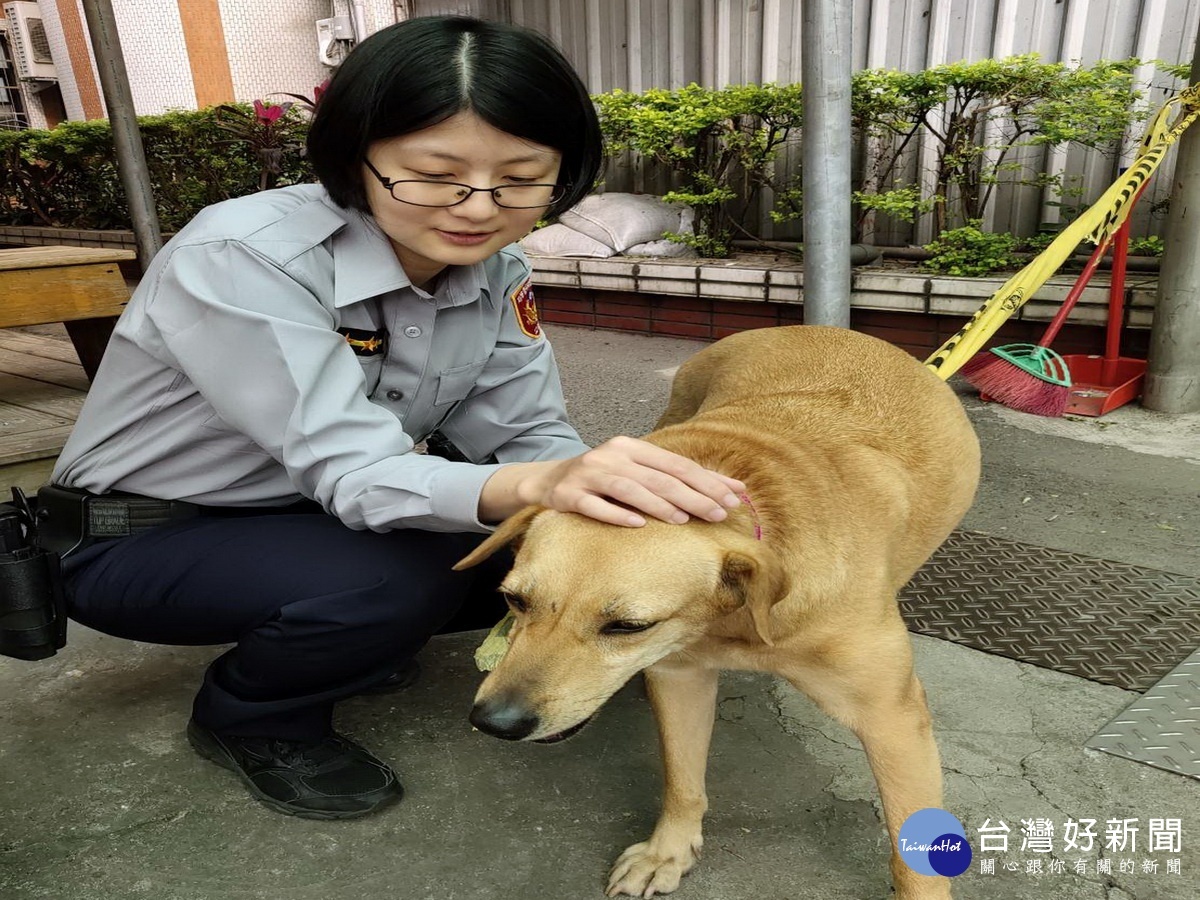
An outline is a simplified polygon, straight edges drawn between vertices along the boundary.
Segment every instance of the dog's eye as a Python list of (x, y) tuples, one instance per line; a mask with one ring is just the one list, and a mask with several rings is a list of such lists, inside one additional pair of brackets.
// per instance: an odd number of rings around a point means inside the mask
[(601, 629), (601, 634), (631, 634), (645, 631), (652, 627), (657, 623), (649, 622), (641, 622), (617, 620), (606, 624)]

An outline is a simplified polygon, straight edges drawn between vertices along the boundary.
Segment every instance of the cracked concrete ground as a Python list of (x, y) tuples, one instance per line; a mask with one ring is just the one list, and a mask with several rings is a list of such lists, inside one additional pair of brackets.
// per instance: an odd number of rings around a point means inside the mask
[[(510, 745), (472, 732), (464, 717), (479, 679), (470, 659), (480, 633), (437, 637), (421, 655), (426, 674), (415, 688), (398, 695), (360, 698), (342, 704), (338, 724), (396, 767), (409, 790), (404, 803), (371, 819), (334, 823), (288, 819), (254, 804), (229, 774), (193, 756), (182, 734), (192, 692), (215, 648), (175, 648), (134, 644), (73, 627), (68, 648), (42, 664), (0, 660), (0, 892), (2, 900), (227, 900), (489, 900), (602, 897), (607, 867), (624, 846), (647, 835), (657, 812), (659, 777), (654, 725), (639, 683), (629, 684), (577, 739), (553, 747)], [(1136, 694), (917, 635), (917, 663), (928, 692), (946, 772), (946, 806), (965, 823), (978, 860), (954, 885), (959, 900), (1195, 900), (1200, 887), (1200, 782), (1081, 747)], [(855, 738), (790, 688), (762, 675), (725, 674), (711, 757), (705, 858), (675, 896), (716, 900), (881, 900), (888, 895), (886, 848), (873, 782)], [(1128, 409), (1101, 420), (1043, 423), (964, 397), (985, 447), (984, 485), (964, 527), (1041, 545), (1200, 577), (1200, 476), (1196, 464), (1200, 417), (1163, 417)], [(701, 344), (558, 327), (550, 331), (562, 363), (572, 415), (587, 440), (648, 430), (665, 400), (669, 372)], [(1021, 851), (1021, 820), (1049, 819), (1056, 827), (1050, 854)], [(1097, 819), (1098, 848), (1064, 851), (1062, 829), (1067, 819)], [(1105, 821), (1138, 819), (1137, 847), (1124, 853), (1103, 849)], [(1181, 819), (1180, 852), (1149, 851), (1150, 819)], [(1009, 826), (1009, 852), (979, 853), (978, 829), (987, 820)], [(995, 875), (979, 872), (978, 857), (995, 857)], [(1110, 862), (1112, 875), (1097, 874), (1097, 860)]]

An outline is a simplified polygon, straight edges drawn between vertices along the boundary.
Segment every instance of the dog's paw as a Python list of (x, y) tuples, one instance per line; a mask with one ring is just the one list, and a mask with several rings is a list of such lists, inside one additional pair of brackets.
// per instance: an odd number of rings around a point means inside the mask
[(678, 887), (682, 876), (688, 872), (699, 858), (700, 842), (684, 843), (680, 850), (670, 851), (664, 849), (653, 840), (630, 846), (617, 860), (611, 872), (606, 894), (609, 898), (624, 895), (649, 899), (657, 894), (669, 894)]

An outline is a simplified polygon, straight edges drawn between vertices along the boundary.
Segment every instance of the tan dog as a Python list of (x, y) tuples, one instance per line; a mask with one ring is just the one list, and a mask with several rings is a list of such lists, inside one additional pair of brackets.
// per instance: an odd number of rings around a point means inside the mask
[(892, 846), (891, 871), (899, 900), (949, 898), (949, 880), (915, 874), (896, 852), (898, 830), (912, 811), (941, 805), (941, 770), (923, 689), (914, 673), (910, 640), (896, 603), (896, 593), (952, 531), (972, 502), (979, 475), (979, 446), (953, 391), (909, 354), (882, 341), (844, 329), (800, 326), (741, 332), (706, 348), (679, 369), (667, 411), (647, 440), (746, 483), (749, 500), (719, 524), (694, 520), (682, 526), (652, 521), (640, 529), (611, 526), (584, 517), (531, 507), (513, 516), (457, 567), (474, 565), (511, 540), (521, 542), (503, 589), (516, 615), (507, 655), (479, 688), (470, 721), (483, 731), (508, 739), (556, 742), (578, 731), (605, 701), (641, 670), (659, 726), (666, 781), (663, 811), (651, 838), (624, 851), (611, 874), (607, 893), (646, 897), (672, 891), (698, 858), (706, 809), (705, 772), (720, 669), (756, 670), (782, 676), (858, 735), (878, 784)]

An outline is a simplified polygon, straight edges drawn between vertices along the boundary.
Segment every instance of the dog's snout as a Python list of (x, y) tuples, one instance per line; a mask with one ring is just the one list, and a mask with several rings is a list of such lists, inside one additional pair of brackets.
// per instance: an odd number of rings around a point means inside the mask
[(501, 695), (477, 702), (470, 713), (469, 720), (476, 728), (492, 736), (508, 740), (521, 740), (533, 733), (539, 724), (539, 718), (515, 697)]

